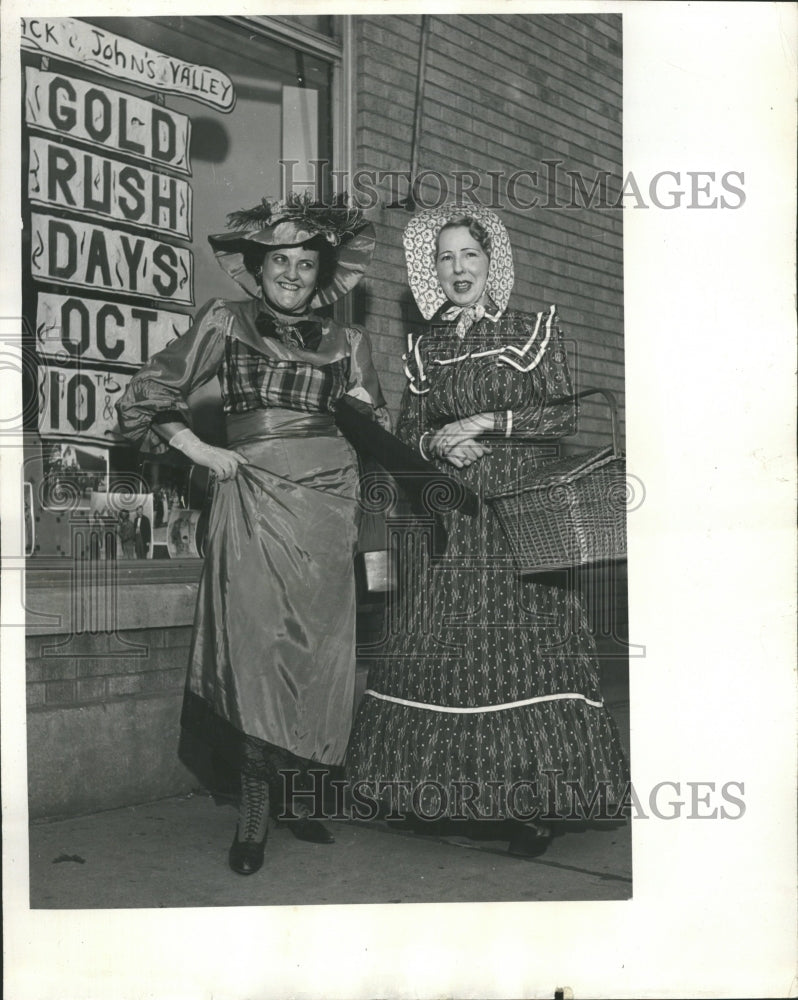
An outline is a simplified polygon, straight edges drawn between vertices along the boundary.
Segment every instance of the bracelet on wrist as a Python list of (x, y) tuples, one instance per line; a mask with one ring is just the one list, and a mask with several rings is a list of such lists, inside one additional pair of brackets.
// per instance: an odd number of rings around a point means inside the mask
[(425, 440), (429, 437), (431, 433), (430, 431), (425, 431), (421, 436), (418, 443), (418, 448), (421, 455), (426, 461), (431, 461), (431, 456), (427, 452), (425, 448)]

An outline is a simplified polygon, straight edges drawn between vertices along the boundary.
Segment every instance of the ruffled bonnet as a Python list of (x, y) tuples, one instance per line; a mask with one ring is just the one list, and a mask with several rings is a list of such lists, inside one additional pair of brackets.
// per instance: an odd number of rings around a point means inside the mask
[(483, 206), (447, 204), (442, 206), (423, 210), (412, 218), (405, 228), (403, 239), (409, 285), (421, 313), (429, 321), (447, 301), (437, 275), (435, 258), (437, 237), (445, 224), (465, 217), (477, 220), (487, 230), (490, 240), (490, 262), (486, 285), (487, 292), (500, 314), (507, 308), (514, 281), (512, 250), (506, 228), (496, 214)]

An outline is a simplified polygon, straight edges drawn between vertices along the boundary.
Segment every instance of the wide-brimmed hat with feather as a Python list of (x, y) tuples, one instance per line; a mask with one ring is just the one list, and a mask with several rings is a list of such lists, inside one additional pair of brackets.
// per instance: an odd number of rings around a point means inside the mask
[(254, 207), (229, 214), (227, 218), (229, 232), (211, 235), (208, 239), (218, 263), (248, 294), (257, 297), (261, 294), (260, 285), (245, 263), (245, 252), (256, 246), (262, 247), (264, 253), (275, 246), (298, 246), (319, 238), (326, 240), (333, 252), (335, 261), (324, 281), (316, 290), (310, 304), (313, 309), (328, 305), (351, 291), (365, 274), (375, 246), (375, 235), (373, 225), (364, 219), (361, 211), (342, 204), (325, 205), (315, 202), (306, 194), (293, 194), (284, 200), (264, 198)]

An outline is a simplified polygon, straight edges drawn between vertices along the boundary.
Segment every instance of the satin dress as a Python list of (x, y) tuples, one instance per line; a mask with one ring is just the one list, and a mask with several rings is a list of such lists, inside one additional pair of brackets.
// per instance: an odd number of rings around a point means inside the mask
[(236, 769), (273, 779), (275, 758), (287, 765), (339, 764), (343, 759), (352, 719), (355, 666), (355, 589), (353, 563), (358, 517), (358, 467), (354, 451), (334, 425), (332, 409), (343, 393), (351, 392), (375, 406), (384, 406), (365, 331), (313, 318), (299, 326), (285, 325), (264, 312), (261, 303), (213, 301), (201, 311), (191, 329), (154, 358), (133, 378), (117, 409), (123, 431), (146, 450), (165, 450), (152, 424), (190, 420), (187, 396), (214, 376), (220, 380), (228, 446), (247, 458), (234, 479), (216, 483), (196, 610), (181, 725), (219, 750)]

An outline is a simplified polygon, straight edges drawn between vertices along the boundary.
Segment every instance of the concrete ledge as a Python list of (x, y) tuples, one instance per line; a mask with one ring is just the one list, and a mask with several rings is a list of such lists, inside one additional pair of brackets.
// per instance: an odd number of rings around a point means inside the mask
[(197, 787), (200, 781), (181, 761), (179, 755), (181, 692), (152, 697), (124, 698), (101, 704), (57, 708), (27, 713), (29, 818), (35, 819), (84, 814), (186, 793)]
[(127, 630), (192, 624), (193, 620), (201, 565), (199, 561), (184, 567), (170, 561), (159, 564), (151, 561), (147, 566), (128, 566), (120, 562), (78, 563), (61, 567), (35, 568), (27, 570), (25, 596), (27, 635), (52, 634), (115, 633)]

